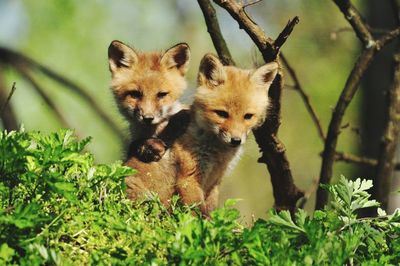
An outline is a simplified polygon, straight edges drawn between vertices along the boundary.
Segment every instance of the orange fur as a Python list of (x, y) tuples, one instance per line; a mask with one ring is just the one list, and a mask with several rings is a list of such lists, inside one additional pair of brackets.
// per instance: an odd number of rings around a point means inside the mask
[(156, 136), (165, 125), (168, 118), (182, 109), (181, 104), (177, 101), (187, 86), (185, 78), (190, 58), (190, 52), (187, 44), (181, 43), (174, 46), (165, 51), (159, 52), (139, 52), (124, 44), (118, 41), (113, 41), (110, 45), (108, 50), (109, 60), (109, 67), (112, 74), (111, 88), (114, 94), (116, 101), (121, 112), (127, 119), (130, 124), (133, 141), (139, 138), (147, 138)]
[[(198, 204), (202, 213), (206, 215), (217, 206), (219, 185), (226, 171), (234, 166), (240, 155), (241, 147), (250, 131), (261, 124), (265, 118), (268, 105), (268, 90), (278, 70), (278, 65), (274, 62), (263, 66), (254, 71), (244, 70), (234, 67), (223, 66), (216, 56), (208, 54), (202, 59), (198, 77), (198, 88), (191, 109), (191, 121), (188, 129), (173, 145), (169, 153), (158, 162), (149, 164), (135, 175), (127, 178), (128, 194), (130, 198), (136, 199), (146, 191), (158, 192), (162, 202), (168, 205), (168, 201), (174, 193), (178, 193), (185, 204)], [(134, 168), (139, 167), (134, 160), (127, 163)], [(138, 184), (144, 185), (139, 190), (135, 190)], [(150, 180), (148, 175), (155, 179)]]

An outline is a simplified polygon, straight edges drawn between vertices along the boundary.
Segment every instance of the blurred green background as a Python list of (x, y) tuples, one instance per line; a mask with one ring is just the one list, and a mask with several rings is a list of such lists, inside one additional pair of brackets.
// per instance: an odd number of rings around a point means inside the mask
[[(53, 70), (72, 80), (84, 88), (120, 126), (127, 134), (127, 125), (119, 114), (109, 88), (110, 76), (107, 59), (107, 47), (112, 40), (117, 39), (127, 43), (140, 50), (154, 50), (165, 49), (179, 42), (186, 42), (191, 46), (192, 59), (188, 77), (190, 88), (183, 100), (189, 102), (195, 86), (196, 75), (200, 59), (206, 52), (215, 52), (208, 34), (201, 11), (196, 1), (180, 0), (169, 1), (157, 0), (80, 1), (76, 0), (55, 1), (0, 0), (0, 46), (7, 47), (29, 56)], [(359, 43), (352, 31), (342, 30), (349, 25), (332, 1), (268, 0), (246, 8), (248, 12), (270, 37), (275, 38), (290, 19), (297, 15), (301, 20), (282, 49), (295, 69), (304, 88), (308, 93), (326, 131), (332, 110), (359, 51)], [(280, 130), (280, 138), (285, 144), (296, 184), (307, 191), (315, 188), (314, 183), (319, 174), (321, 160), (319, 155), (323, 145), (298, 93), (289, 86), (293, 83), (287, 74), (282, 102), (282, 124)], [(110, 130), (85, 101), (69, 90), (42, 75), (35, 74), (35, 78), (62, 111), (69, 125), (80, 137), (93, 136), (90, 148), (99, 164), (122, 159), (122, 141)], [(263, 217), (273, 203), (270, 179), (265, 165), (256, 163), (259, 154), (252, 136), (246, 145), (244, 154), (237, 168), (223, 180), (221, 202), (228, 198), (242, 198), (238, 206), (247, 222), (253, 217)], [(3, 64), (0, 69), (0, 74), (4, 80), (3, 85), (9, 90), (13, 81), (17, 83), (17, 89), (10, 103), (19, 120), (28, 130), (53, 131), (63, 126), (52, 111), (30, 86), (11, 68)], [(244, 31), (239, 29), (237, 23), (223, 10), (216, 6), (221, 28), (237, 64), (245, 69), (262, 63), (256, 48)], [(360, 124), (360, 92), (350, 106), (344, 121), (351, 124), (342, 132), (338, 149), (357, 153), (360, 139), (355, 130)], [(335, 166), (335, 177), (341, 174), (351, 177), (354, 173), (352, 167), (338, 162)], [(311, 210), (314, 204), (312, 196), (306, 208)], [(362, 9), (361, 1), (354, 1)]]

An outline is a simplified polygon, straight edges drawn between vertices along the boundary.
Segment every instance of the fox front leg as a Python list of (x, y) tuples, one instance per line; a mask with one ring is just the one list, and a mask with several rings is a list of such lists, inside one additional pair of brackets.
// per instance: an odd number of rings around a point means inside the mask
[(208, 216), (208, 213), (204, 197), (204, 193), (200, 185), (196, 179), (192, 177), (188, 177), (184, 178), (178, 179), (177, 184), (177, 190), (181, 198), (182, 202), (186, 205), (190, 206), (191, 205), (197, 205), (203, 215)]
[(144, 162), (152, 162), (159, 161), (163, 157), (165, 153), (173, 144), (180, 136), (184, 134), (189, 124), (190, 120), (190, 111), (186, 109), (183, 109), (171, 117), (167, 125), (160, 131), (162, 132), (157, 132), (155, 137), (144, 139), (140, 139), (132, 142), (128, 150), (128, 158), (133, 156)]
[(205, 200), (206, 207), (208, 212), (210, 213), (212, 211), (216, 208), (218, 204), (219, 192), (219, 186), (217, 185), (213, 187), (207, 196)]
[(191, 159), (191, 154), (186, 149), (175, 149), (175, 153), (177, 160), (177, 175), (176, 188), (179, 195), (182, 201), (186, 205), (191, 205), (195, 204), (198, 205), (203, 215), (208, 216), (208, 213), (205, 202), (205, 197), (203, 189), (200, 183), (201, 176), (198, 170), (199, 168), (195, 160)]
[(129, 159), (131, 157), (135, 157), (143, 162), (153, 162), (158, 161), (162, 158), (166, 151), (167, 147), (165, 143), (160, 139), (156, 138), (150, 138), (146, 139), (140, 139), (132, 142), (129, 147), (127, 155)]

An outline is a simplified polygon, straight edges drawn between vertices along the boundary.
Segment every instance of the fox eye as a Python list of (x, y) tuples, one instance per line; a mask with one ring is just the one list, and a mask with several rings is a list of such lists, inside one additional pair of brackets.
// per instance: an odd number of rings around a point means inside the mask
[(143, 96), (142, 92), (141, 92), (137, 90), (132, 90), (134, 91), (130, 91), (129, 94), (132, 98), (137, 99), (143, 98), (141, 97)]
[(158, 98), (161, 99), (168, 95), (170, 93), (168, 92), (158, 92), (157, 95)]
[(214, 110), (214, 111), (219, 117), (224, 118), (228, 118), (229, 116), (228, 112), (227, 112), (223, 110)]
[(253, 116), (255, 114), (248, 113), (244, 115), (244, 119), (246, 120), (250, 120)]

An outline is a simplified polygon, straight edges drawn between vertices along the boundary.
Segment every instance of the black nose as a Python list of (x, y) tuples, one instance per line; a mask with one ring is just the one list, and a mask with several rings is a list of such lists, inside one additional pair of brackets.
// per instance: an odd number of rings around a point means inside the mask
[(241, 138), (233, 137), (235, 138), (231, 138), (231, 142), (229, 143), (233, 146), (237, 146), (241, 144)]
[(151, 115), (147, 116), (143, 116), (143, 122), (146, 123), (150, 124), (154, 119), (154, 116), (149, 116)]

